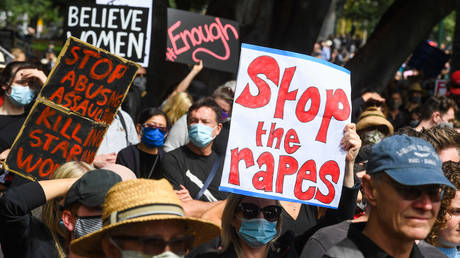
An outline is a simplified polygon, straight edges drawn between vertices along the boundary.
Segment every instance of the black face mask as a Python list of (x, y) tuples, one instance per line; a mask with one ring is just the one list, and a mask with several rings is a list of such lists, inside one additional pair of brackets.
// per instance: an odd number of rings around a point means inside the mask
[(74, 229), (74, 233), (75, 239), (77, 239), (93, 232), (102, 228), (102, 217), (100, 216), (80, 216), (82, 217), (77, 217), (77, 218)]

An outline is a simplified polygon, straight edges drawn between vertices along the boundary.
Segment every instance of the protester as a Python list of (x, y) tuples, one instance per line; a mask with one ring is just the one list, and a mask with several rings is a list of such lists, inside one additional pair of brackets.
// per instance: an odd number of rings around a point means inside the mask
[(436, 126), (429, 129), (422, 129), (420, 137), (432, 144), (439, 157), (442, 162), (450, 161), (459, 162), (460, 160), (460, 155), (459, 151), (460, 145), (460, 134), (455, 129), (447, 127)]
[[(214, 142), (213, 149), (216, 153), (221, 154), (225, 154), (228, 139), (228, 135), (230, 124), (232, 105), (233, 105), (234, 89), (226, 84), (230, 83), (228, 81), (225, 85), (221, 86), (215, 90), (212, 96), (216, 102), (222, 110), (222, 114), (218, 114), (221, 118), (223, 124), (221, 133), (217, 136)], [(178, 120), (171, 129), (168, 137), (165, 143), (164, 148), (166, 152), (174, 150), (188, 143), (189, 142), (188, 133), (187, 119), (187, 115), (184, 115)]]
[(393, 125), (395, 130), (397, 130), (402, 127), (408, 125), (408, 115), (407, 111), (403, 108), (403, 104), (401, 94), (399, 91), (395, 91), (390, 94), (390, 98), (387, 104), (387, 118), (389, 122)]
[[(166, 154), (160, 164), (160, 168), (163, 176), (170, 181), (175, 190), (180, 190), (179, 194), (179, 198), (184, 201), (203, 200), (194, 202), (191, 206), (195, 211), (194, 216), (200, 217), (202, 213), (218, 203), (216, 201), (225, 199), (227, 194), (218, 190), (221, 179), (222, 161), (212, 149), (214, 139), (220, 132), (222, 127), (221, 116), (222, 111), (213, 98), (209, 97), (195, 102), (189, 110), (187, 118), (190, 143)], [(205, 187), (202, 186), (209, 180), (209, 184)]]
[(139, 137), (135, 127), (132, 119), (129, 114), (124, 111), (120, 108), (114, 119), (108, 129), (100, 145), (94, 160), (93, 163), (95, 167), (100, 168), (105, 166), (108, 164), (116, 162), (117, 154), (122, 149), (135, 144), (139, 143)]
[(405, 106), (405, 109), (410, 113), (421, 106), (422, 102), (423, 92), (423, 90), (419, 82), (415, 82), (409, 85), (409, 92), (408, 101)]
[(422, 139), (401, 135), (394, 135), (373, 146), (367, 168), (367, 174), (363, 176), (362, 181), (365, 194), (371, 209), (368, 222), (351, 224), (347, 234), (347, 238), (336, 245), (327, 252), (326, 257), (372, 257), (383, 256), (406, 257), (423, 257), (419, 249), (415, 244), (415, 240), (422, 240), (428, 235), (439, 211), (441, 198), (441, 184), (456, 189), (444, 176), (441, 167), (441, 162), (431, 145)]
[(141, 138), (140, 143), (126, 147), (119, 152), (115, 163), (123, 165), (131, 169), (135, 173), (138, 178), (149, 178), (158, 179), (162, 177), (159, 167), (159, 163), (163, 158), (165, 153), (162, 147), (167, 136), (169, 128), (169, 124), (164, 112), (156, 108), (148, 108), (143, 110), (140, 114), (137, 122), (136, 129)]
[(414, 130), (421, 131), (423, 128), (428, 129), (437, 125), (453, 127), (453, 123), (452, 123), (455, 118), (455, 113), (458, 108), (456, 104), (453, 100), (449, 98), (444, 96), (438, 97), (431, 97), (423, 104), (423, 108), (421, 110), (420, 122)]
[[(68, 247), (70, 243), (70, 232), (65, 229), (61, 224), (62, 220), (62, 214), (64, 202), (64, 197), (58, 197), (51, 200), (48, 200), (42, 209), (41, 219), (47, 226), (55, 242), (60, 257), (64, 257), (69, 253)], [(94, 169), (92, 166), (84, 162), (78, 161), (71, 161), (64, 164), (57, 169), (53, 174), (52, 179), (77, 178), (81, 177), (86, 172)]]
[(281, 232), (281, 221), (280, 217), (282, 208), (277, 200), (267, 199), (231, 194), (228, 198), (222, 216), (222, 231), (221, 236), (223, 246), (221, 250), (214, 251), (197, 256), (198, 258), (219, 257), (253, 257), (257, 258), (261, 257), (298, 257), (293, 244), (292, 235), (290, 241), (286, 241), (281, 237), (282, 241), (276, 241)]
[(160, 180), (136, 179), (117, 184), (108, 192), (104, 202), (102, 219), (104, 224), (101, 229), (72, 242), (71, 250), (77, 254), (88, 257), (98, 257), (102, 256), (109, 257), (182, 257), (189, 252), (191, 248), (210, 240), (218, 235), (220, 230), (218, 226), (203, 220), (185, 217), (181, 203), (169, 183), (164, 179)]
[[(452, 258), (460, 257), (460, 253), (457, 249), (460, 244), (460, 232), (459, 228), (460, 224), (460, 190), (455, 190), (448, 187), (444, 189), (442, 202), (441, 203), (441, 207), (433, 227), (427, 238), (427, 242), (435, 246), (444, 253), (447, 257)], [(458, 189), (460, 189), (460, 163), (450, 161), (443, 163), (443, 170), (445, 175), (449, 180)]]
[(186, 92), (178, 92), (173, 96), (166, 101), (164, 105), (163, 110), (165, 113), (172, 127), (173, 124), (174, 125), (177, 120), (181, 117), (186, 114), (193, 102), (192, 97)]
[(356, 130), (362, 141), (363, 145), (371, 144), (375, 144), (379, 142), (384, 138), (388, 136), (393, 134), (394, 130), (392, 124), (386, 119), (384, 114), (379, 110), (375, 107), (368, 107), (359, 117), (358, 122), (356, 125)]

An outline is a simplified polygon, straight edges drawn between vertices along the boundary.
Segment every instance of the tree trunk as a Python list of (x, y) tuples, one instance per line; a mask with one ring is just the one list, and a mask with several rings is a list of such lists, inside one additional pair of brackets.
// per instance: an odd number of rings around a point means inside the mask
[(378, 91), (384, 89), (393, 77), (398, 68), (413, 51), (421, 41), (427, 39), (434, 26), (439, 23), (441, 19), (449, 14), (455, 8), (455, 0), (396, 0), (383, 15), (378, 24), (366, 43), (346, 65), (351, 72), (352, 98), (356, 98), (367, 89)]
[(455, 71), (460, 70), (460, 1), (457, 1), (456, 6), (456, 19), (454, 35), (451, 64), (451, 72)]

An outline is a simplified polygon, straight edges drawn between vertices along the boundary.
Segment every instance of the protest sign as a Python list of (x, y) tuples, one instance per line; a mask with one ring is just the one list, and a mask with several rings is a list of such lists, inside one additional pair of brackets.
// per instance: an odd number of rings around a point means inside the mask
[(135, 76), (139, 66), (135, 63), (116, 56), (105, 51), (94, 47), (71, 36), (67, 41), (56, 63), (13, 144), (5, 163), (4, 168), (31, 180), (40, 179), (49, 179), (60, 165), (71, 160), (80, 160), (91, 164), (106, 132), (125, 96)]
[(447, 94), (447, 80), (436, 80), (435, 83), (434, 95), (437, 96), (446, 96)]
[(350, 94), (350, 75), (348, 70), (325, 61), (304, 55), (246, 44), (242, 44), (239, 69), (232, 113), (232, 119), (220, 190), (258, 197), (298, 202), (336, 208), (339, 203), (344, 174), (346, 153), (340, 146), (344, 127), (350, 120), (351, 109)]
[(236, 22), (221, 18), (196, 14), (171, 8), (168, 8), (168, 22), (167, 39), (166, 60), (173, 62), (189, 64), (194, 64), (202, 60), (205, 67), (235, 73), (238, 65), (239, 49), (239, 26)]
[(73, 36), (95, 46), (109, 51), (117, 55), (139, 63), (144, 66), (148, 66), (149, 54), (150, 47), (147, 43), (146, 39), (150, 34), (148, 27), (149, 8), (107, 5), (99, 5), (81, 2), (75, 2), (67, 6), (64, 27), (64, 31), (67, 36)]

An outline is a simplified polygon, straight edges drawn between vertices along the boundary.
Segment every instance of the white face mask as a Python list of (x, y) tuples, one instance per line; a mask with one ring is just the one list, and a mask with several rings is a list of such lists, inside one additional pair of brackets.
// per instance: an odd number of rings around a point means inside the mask
[(153, 255), (155, 256), (149, 255), (143, 254), (143, 253), (139, 251), (127, 250), (121, 250), (121, 257), (124, 258), (182, 258), (185, 256), (179, 256), (176, 254), (170, 251), (167, 251), (162, 253), (158, 255)]

